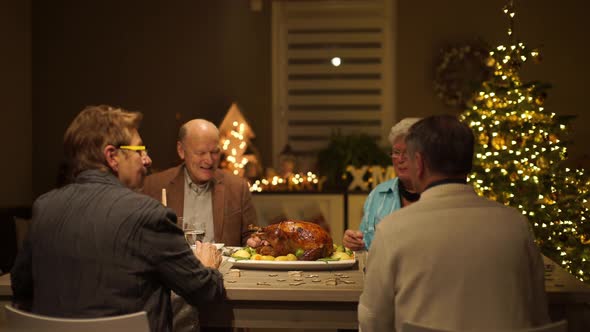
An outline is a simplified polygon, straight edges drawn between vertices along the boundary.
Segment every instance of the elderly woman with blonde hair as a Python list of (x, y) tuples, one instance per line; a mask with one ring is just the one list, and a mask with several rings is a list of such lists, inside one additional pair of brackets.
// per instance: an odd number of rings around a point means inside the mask
[(389, 136), (389, 140), (392, 146), (391, 158), (396, 177), (378, 185), (370, 192), (365, 202), (363, 209), (363, 215), (359, 230), (346, 230), (344, 235), (343, 242), (344, 246), (353, 250), (358, 250), (369, 249), (375, 233), (376, 227), (382, 218), (401, 208), (406, 206), (418, 200), (419, 196), (412, 187), (408, 171), (405, 138), (410, 127), (415, 123), (421, 119), (417, 118), (405, 118), (392, 127)]

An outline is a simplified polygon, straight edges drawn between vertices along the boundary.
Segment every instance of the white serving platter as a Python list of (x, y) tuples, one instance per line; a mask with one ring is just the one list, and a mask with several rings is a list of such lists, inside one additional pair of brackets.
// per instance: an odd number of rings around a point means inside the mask
[(356, 261), (355, 259), (334, 261), (276, 261), (254, 260), (237, 260), (229, 257), (228, 262), (232, 263), (234, 268), (251, 269), (276, 270), (333, 270), (350, 268), (355, 265)]

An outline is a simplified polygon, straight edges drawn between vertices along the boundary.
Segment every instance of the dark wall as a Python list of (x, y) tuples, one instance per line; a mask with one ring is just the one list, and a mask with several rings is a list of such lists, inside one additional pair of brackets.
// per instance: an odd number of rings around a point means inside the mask
[(0, 186), (0, 207), (28, 206), (32, 201), (32, 190), (31, 167), (32, 163), (31, 106), (31, 76), (30, 0), (9, 0), (0, 2), (0, 100), (2, 104), (0, 111), (0, 143), (2, 147), (2, 156), (0, 160), (0, 173), (2, 177), (2, 182)]
[[(38, 195), (53, 186), (61, 152), (61, 138), (68, 124), (85, 105), (105, 103), (143, 112), (145, 116), (140, 132), (149, 148), (155, 168), (166, 168), (176, 161), (175, 139), (179, 124), (191, 118), (202, 117), (219, 124), (232, 102), (238, 102), (257, 135), (257, 142), (269, 142), (271, 136), (269, 112), (271, 99), (270, 72), (270, 7), (265, 5), (261, 12), (250, 11), (249, 1), (224, 0), (208, 1), (90, 1), (56, 0), (57, 1), (33, 1), (33, 59), (34, 71), (33, 82), (34, 176), (34, 194)], [(263, 156), (270, 156), (271, 145), (260, 144), (259, 148)]]
[[(205, 117), (218, 124), (232, 101), (238, 102), (257, 135), (255, 142), (267, 167), (271, 160), (271, 89), (270, 0), (264, 0), (261, 12), (250, 11), (248, 0), (112, 1), (32, 0), (32, 92), (32, 98), (26, 98), (28, 89), (26, 51), (27, 39), (26, 12), (19, 1), (14, 0), (1, 29), (16, 48), (3, 54), (0, 63), (4, 73), (0, 79), (3, 100), (11, 112), (2, 112), (3, 142), (12, 142), (5, 147), (14, 163), (1, 163), (3, 174), (15, 174), (6, 180), (10, 189), (2, 197), (2, 204), (12, 205), (15, 200), (24, 204), (53, 186), (61, 153), (61, 139), (66, 126), (85, 105), (106, 103), (144, 112), (145, 119), (141, 132), (157, 168), (165, 168), (176, 160), (174, 141), (179, 124), (193, 117)], [(501, 11), (504, 0), (471, 1), (399, 0), (396, 5), (395, 24), (395, 95), (399, 117), (459, 111), (446, 108), (433, 93), (432, 84), (435, 57), (441, 46), (483, 38), (493, 45), (506, 42), (507, 21)], [(523, 71), (523, 79), (545, 81), (554, 84), (545, 106), (558, 114), (579, 115), (573, 127), (576, 145), (571, 149), (571, 159), (577, 160), (590, 151), (584, 145), (590, 138), (590, 132), (585, 128), (590, 122), (585, 94), (586, 82), (589, 76), (586, 18), (590, 4), (583, 0), (559, 3), (549, 0), (518, 0), (516, 35), (530, 46), (543, 46), (543, 62), (537, 65), (528, 62)], [(30, 133), (31, 117), (26, 109), (32, 99), (32, 142)]]

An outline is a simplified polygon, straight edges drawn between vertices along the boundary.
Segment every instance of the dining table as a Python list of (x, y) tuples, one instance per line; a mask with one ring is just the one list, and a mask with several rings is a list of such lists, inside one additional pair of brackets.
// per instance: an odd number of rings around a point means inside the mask
[(200, 324), (208, 326), (227, 326), (249, 328), (264, 328), (337, 329), (358, 329), (357, 312), (358, 301), (363, 289), (365, 258), (365, 253), (356, 253), (357, 260), (345, 267), (327, 262), (316, 262), (313, 267), (305, 266), (301, 269), (295, 262), (292, 268), (273, 269), (272, 265), (266, 269), (236, 268), (231, 260), (224, 260), (219, 269), (224, 276), (224, 285), (226, 289), (226, 301), (216, 306), (210, 307), (199, 315)]
[[(200, 324), (208, 326), (228, 326), (244, 328), (270, 328), (274, 329), (287, 328), (314, 329), (354, 329), (358, 328), (357, 313), (357, 305), (363, 287), (366, 253), (356, 252), (357, 261), (349, 267), (331, 269), (325, 266), (320, 270), (284, 270), (235, 268), (230, 260), (225, 259), (219, 269), (224, 276), (224, 285), (226, 289), (226, 301), (198, 312)], [(547, 257), (543, 257), (545, 270), (545, 285), (552, 320), (568, 319), (568, 331), (590, 331), (590, 286), (576, 278)], [(10, 287), (10, 274), (0, 275), (0, 302), (9, 303), (12, 293)], [(183, 301), (180, 297), (176, 301)]]
[[(224, 274), (224, 282), (228, 299), (220, 306), (211, 307), (199, 315), (200, 324), (211, 326), (227, 326), (251, 328), (291, 328), (295, 327), (305, 329), (358, 329), (357, 306), (363, 287), (366, 252), (356, 252), (357, 263), (348, 269), (338, 270), (301, 271), (300, 277), (292, 277), (293, 271), (242, 269), (236, 272), (231, 261), (224, 261), (219, 270)], [(543, 256), (546, 291), (552, 320), (567, 319), (570, 326), (569, 331), (590, 331), (590, 323), (586, 317), (590, 317), (590, 287), (569, 273), (549, 258)], [(325, 281), (338, 279), (337, 284)]]

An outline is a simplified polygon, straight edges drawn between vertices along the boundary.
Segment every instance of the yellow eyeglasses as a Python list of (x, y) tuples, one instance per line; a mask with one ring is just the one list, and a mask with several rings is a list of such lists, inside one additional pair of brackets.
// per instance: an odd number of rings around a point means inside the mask
[(117, 149), (125, 150), (134, 151), (138, 153), (141, 157), (144, 157), (148, 155), (148, 151), (146, 147), (147, 146), (139, 145), (122, 145), (117, 147), (119, 148)]

